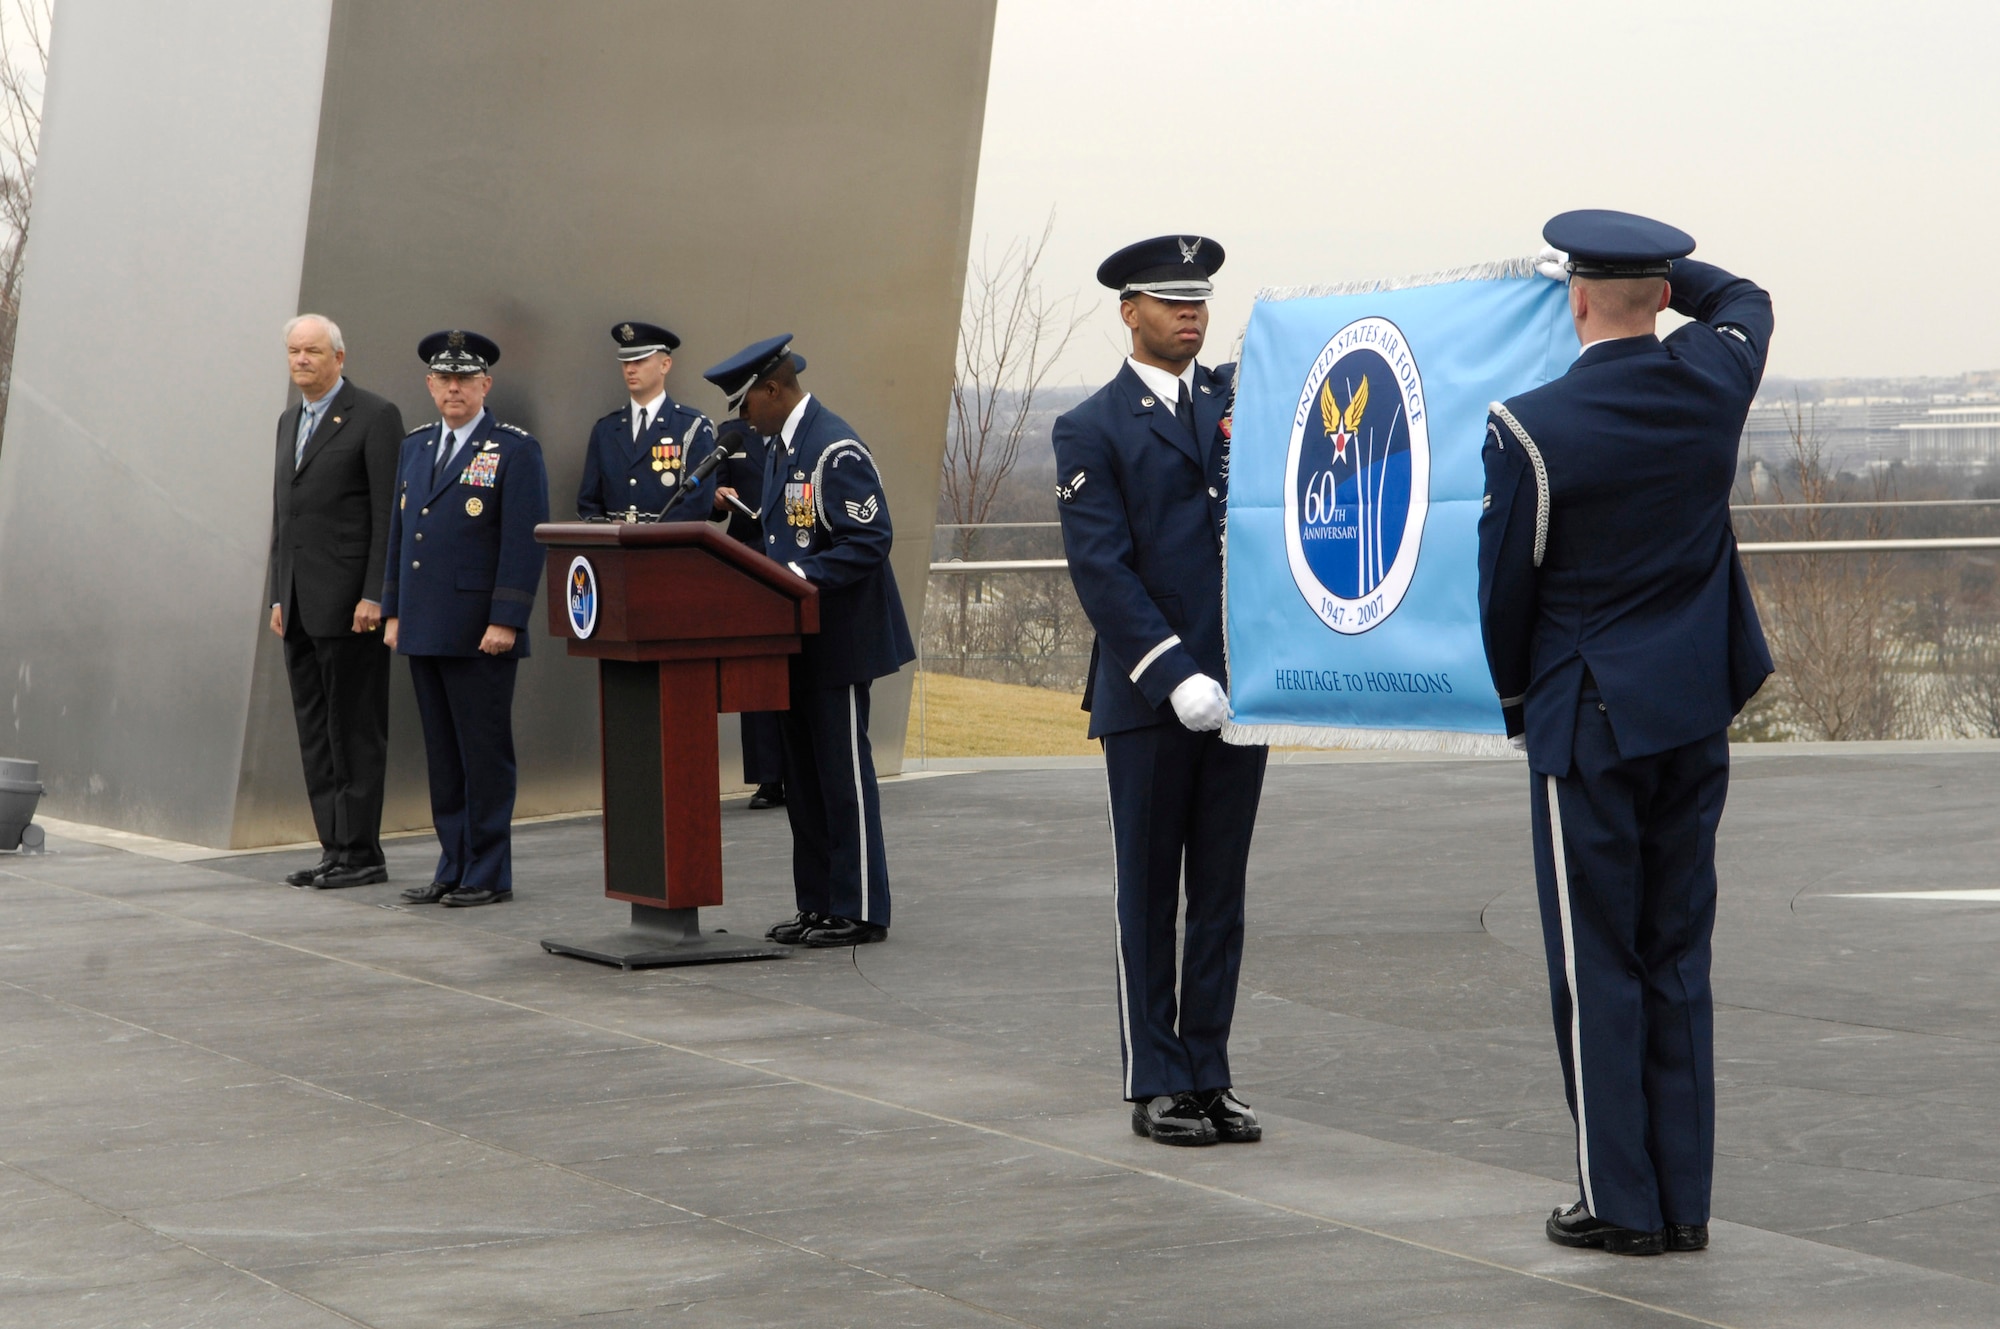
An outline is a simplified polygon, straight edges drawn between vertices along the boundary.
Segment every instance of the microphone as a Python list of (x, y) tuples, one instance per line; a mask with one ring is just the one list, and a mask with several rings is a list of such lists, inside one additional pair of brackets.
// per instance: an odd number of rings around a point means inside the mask
[(716, 448), (685, 474), (682, 485), (658, 515), (662, 519), (675, 510), (689, 493), (698, 491), (703, 482), (725, 461), (742, 454), (730, 452), (727, 437), (719, 437)]

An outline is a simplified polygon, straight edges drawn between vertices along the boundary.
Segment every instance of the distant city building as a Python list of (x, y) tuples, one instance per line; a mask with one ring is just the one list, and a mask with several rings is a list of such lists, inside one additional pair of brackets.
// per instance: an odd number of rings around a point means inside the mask
[(2000, 459), (2000, 395), (1983, 393), (1834, 397), (1800, 403), (1780, 400), (1759, 401), (1746, 417), (1740, 454), (1743, 461), (1761, 460), (1773, 466), (1788, 462), (1794, 457), (1793, 435), (1801, 428), (1818, 443), (1823, 461), (1835, 470), (1856, 470), (1898, 462), (1956, 466), (1989, 464)]
[(1932, 408), (1918, 419), (1898, 425), (1896, 430), (1908, 441), (1907, 456), (1910, 462), (1950, 466), (1985, 466), (2000, 461), (2000, 400), (1981, 404)]

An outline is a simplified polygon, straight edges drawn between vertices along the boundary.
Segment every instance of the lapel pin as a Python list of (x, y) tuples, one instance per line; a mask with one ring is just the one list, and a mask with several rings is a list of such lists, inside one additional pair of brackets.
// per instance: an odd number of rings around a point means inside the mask
[(1141, 398), (1141, 405), (1149, 409), (1155, 405), (1155, 398), (1149, 395)]
[(1211, 388), (1205, 384), (1198, 389), (1205, 395), (1211, 395)]

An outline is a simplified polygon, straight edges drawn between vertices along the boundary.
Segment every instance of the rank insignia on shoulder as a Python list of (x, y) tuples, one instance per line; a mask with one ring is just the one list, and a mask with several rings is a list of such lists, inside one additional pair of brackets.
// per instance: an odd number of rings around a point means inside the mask
[(497, 426), (500, 429), (508, 431), (523, 437), (529, 437), (528, 432), (517, 426), (510, 423), (502, 423)]
[(876, 496), (871, 494), (862, 504), (850, 500), (843, 503), (850, 518), (863, 523), (870, 523), (880, 510)]
[(483, 511), (483, 503), (481, 499), (475, 496), (467, 499), (465, 505), (466, 515), (477, 518)]
[(1080, 470), (1066, 483), (1058, 481), (1056, 491), (1059, 500), (1066, 503), (1071, 502), (1084, 485), (1087, 479), (1086, 471)]
[(423, 433), (435, 427), (438, 422), (432, 422), (427, 424), (421, 425), (411, 430), (406, 434), (406, 438), (415, 436)]
[(1743, 343), (1748, 344), (1748, 337), (1743, 331), (1733, 325), (1721, 325), (1717, 331), (1733, 336)]
[(1482, 495), (1482, 511), (1490, 510), (1491, 506), (1492, 495), (1490, 493)]

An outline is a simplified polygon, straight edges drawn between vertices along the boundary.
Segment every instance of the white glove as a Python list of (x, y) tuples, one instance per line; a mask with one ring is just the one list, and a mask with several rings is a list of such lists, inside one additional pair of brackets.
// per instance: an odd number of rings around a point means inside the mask
[(1511, 748), (1517, 751), (1526, 753), (1528, 744), (1524, 734), (1510, 736), (1507, 741)]
[(1171, 693), (1170, 701), (1181, 723), (1191, 731), (1218, 731), (1231, 714), (1226, 693), (1216, 679), (1198, 672), (1185, 680)]
[(1545, 247), (1535, 256), (1534, 263), (1535, 271), (1541, 276), (1558, 281), (1567, 281), (1569, 276), (1567, 269), (1569, 255), (1563, 251), (1550, 247)]

